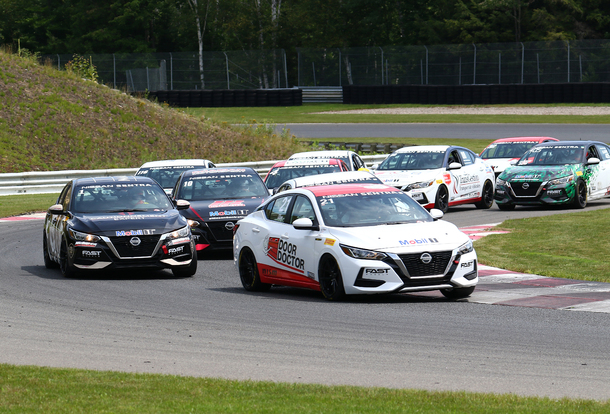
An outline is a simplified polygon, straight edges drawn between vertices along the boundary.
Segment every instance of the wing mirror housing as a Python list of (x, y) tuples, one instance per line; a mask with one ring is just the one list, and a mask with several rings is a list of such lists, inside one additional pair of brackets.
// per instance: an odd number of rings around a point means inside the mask
[(176, 199), (178, 200), (175, 200), (176, 209), (179, 210), (185, 210), (189, 208), (190, 208), (190, 202), (186, 200), (180, 199)]
[(298, 230), (319, 230), (319, 226), (314, 224), (311, 219), (307, 218), (299, 218), (292, 223), (293, 227)]
[(595, 165), (600, 163), (600, 159), (596, 157), (592, 157), (587, 160), (586, 165)]
[(429, 213), (435, 221), (436, 221), (440, 219), (444, 216), (444, 214), (441, 210), (432, 208)]
[(48, 212), (51, 214), (56, 215), (61, 214), (64, 212), (62, 204), (56, 204), (49, 207)]
[(450, 163), (447, 169), (450, 170), (460, 169), (462, 168), (462, 164), (457, 162)]

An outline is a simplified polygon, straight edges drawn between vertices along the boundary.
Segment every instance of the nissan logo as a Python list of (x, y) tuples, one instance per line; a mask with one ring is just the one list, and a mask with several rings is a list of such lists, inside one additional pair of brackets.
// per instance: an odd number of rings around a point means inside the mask
[(236, 225), (232, 222), (227, 222), (225, 225), (225, 229), (229, 231), (233, 230), (233, 229), (235, 226)]
[(139, 246), (141, 244), (141, 240), (137, 237), (132, 237), (130, 240), (130, 244), (135, 247)]
[(526, 182), (522, 184), (522, 188), (524, 189), (528, 189), (529, 187), (529, 183)]
[(432, 256), (428, 253), (424, 253), (420, 256), (420, 260), (425, 264), (429, 264), (432, 260)]

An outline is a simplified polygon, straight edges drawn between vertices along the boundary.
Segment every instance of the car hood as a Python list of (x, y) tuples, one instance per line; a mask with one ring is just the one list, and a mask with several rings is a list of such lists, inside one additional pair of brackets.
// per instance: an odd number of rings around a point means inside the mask
[(579, 164), (571, 164), (573, 165), (550, 166), (513, 166), (504, 171), (499, 177), (501, 179), (505, 181), (516, 182), (524, 181), (533, 182), (545, 182), (552, 179), (566, 176), (572, 174), (582, 172)]
[(89, 233), (106, 236), (116, 236), (118, 232), (129, 232), (134, 235), (158, 235), (176, 230), (183, 227), (187, 224), (186, 220), (181, 216), (177, 210), (168, 210), (164, 211), (132, 212), (93, 214), (82, 214), (74, 215), (71, 220), (71, 226), (76, 230)]
[(341, 244), (364, 249), (376, 250), (394, 253), (404, 253), (424, 251), (452, 250), (467, 242), (470, 239), (453, 224), (442, 220), (432, 222), (400, 224), (344, 228), (335, 227), (328, 229), (332, 236), (339, 240)]
[(186, 217), (205, 222), (214, 221), (235, 221), (243, 218), (254, 211), (267, 197), (254, 197), (252, 198), (246, 198), (230, 200), (208, 200), (190, 201), (190, 209), (180, 211)]
[(375, 171), (375, 174), (384, 184), (396, 187), (402, 186), (418, 182), (421, 182), (435, 179), (443, 169), (434, 169), (432, 170), (390, 170), (386, 171), (380, 170)]

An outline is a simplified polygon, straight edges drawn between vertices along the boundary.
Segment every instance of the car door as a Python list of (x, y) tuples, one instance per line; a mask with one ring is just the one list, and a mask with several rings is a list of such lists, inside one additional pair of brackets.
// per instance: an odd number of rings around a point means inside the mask
[(454, 201), (461, 201), (475, 198), (480, 196), (482, 190), (484, 174), (484, 164), (477, 165), (476, 160), (476, 156), (468, 150), (463, 148), (458, 148), (453, 152), (456, 152), (462, 167), (456, 170), (452, 170), (456, 179), (455, 181), (456, 185)]
[(72, 191), (72, 183), (68, 183), (64, 188), (58, 199), (58, 204), (61, 204), (63, 212), (59, 214), (51, 214), (48, 220), (47, 235), (47, 240), (50, 257), (58, 261), (60, 252), (64, 229), (65, 229), (65, 223), (68, 218), (68, 212)]
[(589, 184), (589, 195), (590, 199), (599, 198), (610, 195), (610, 148), (602, 143), (588, 146), (586, 156), (587, 160), (591, 158), (597, 158), (601, 161), (597, 166), (593, 165), (585, 166), (585, 169), (591, 172), (593, 180)]

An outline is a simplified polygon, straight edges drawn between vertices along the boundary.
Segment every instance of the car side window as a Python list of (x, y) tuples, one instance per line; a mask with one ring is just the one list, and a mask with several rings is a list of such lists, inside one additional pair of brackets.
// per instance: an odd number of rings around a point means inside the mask
[(64, 212), (65, 210), (66, 212), (69, 208), (72, 191), (72, 187), (70, 184), (65, 190), (59, 203), (62, 204)]
[(361, 168), (366, 168), (365, 164), (362, 160), (357, 154), (353, 154), (352, 157), (353, 162), (354, 166), (354, 170), (357, 170)]
[(469, 151), (462, 149), (458, 150), (458, 151), (461, 157), (463, 166), (466, 166), (474, 164), (474, 157)]
[(591, 158), (596, 158), (601, 159), (595, 146), (593, 145), (591, 145), (591, 146), (587, 148), (587, 152), (586, 155), (587, 160)]
[(449, 155), (447, 163), (448, 167), (451, 164), (456, 162), (461, 164), (461, 161), (457, 150), (453, 150), (455, 151), (451, 151), (451, 152)]
[(292, 188), (291, 184), (287, 183), (283, 183), (277, 190), (276, 193), (279, 193), (288, 190)]
[(610, 150), (607, 146), (599, 145), (598, 144), (597, 148), (601, 157), (600, 160), (606, 160), (610, 159)]
[(280, 197), (268, 204), (265, 210), (265, 214), (268, 219), (274, 221), (283, 223), (287, 221), (286, 220), (288, 209), (294, 196), (292, 195), (288, 195), (290, 196)]
[(315, 224), (317, 223), (315, 213), (312, 204), (308, 198), (304, 196), (300, 195), (296, 198), (292, 211), (291, 216), (290, 223), (292, 223), (296, 220), (302, 218), (309, 218)]

